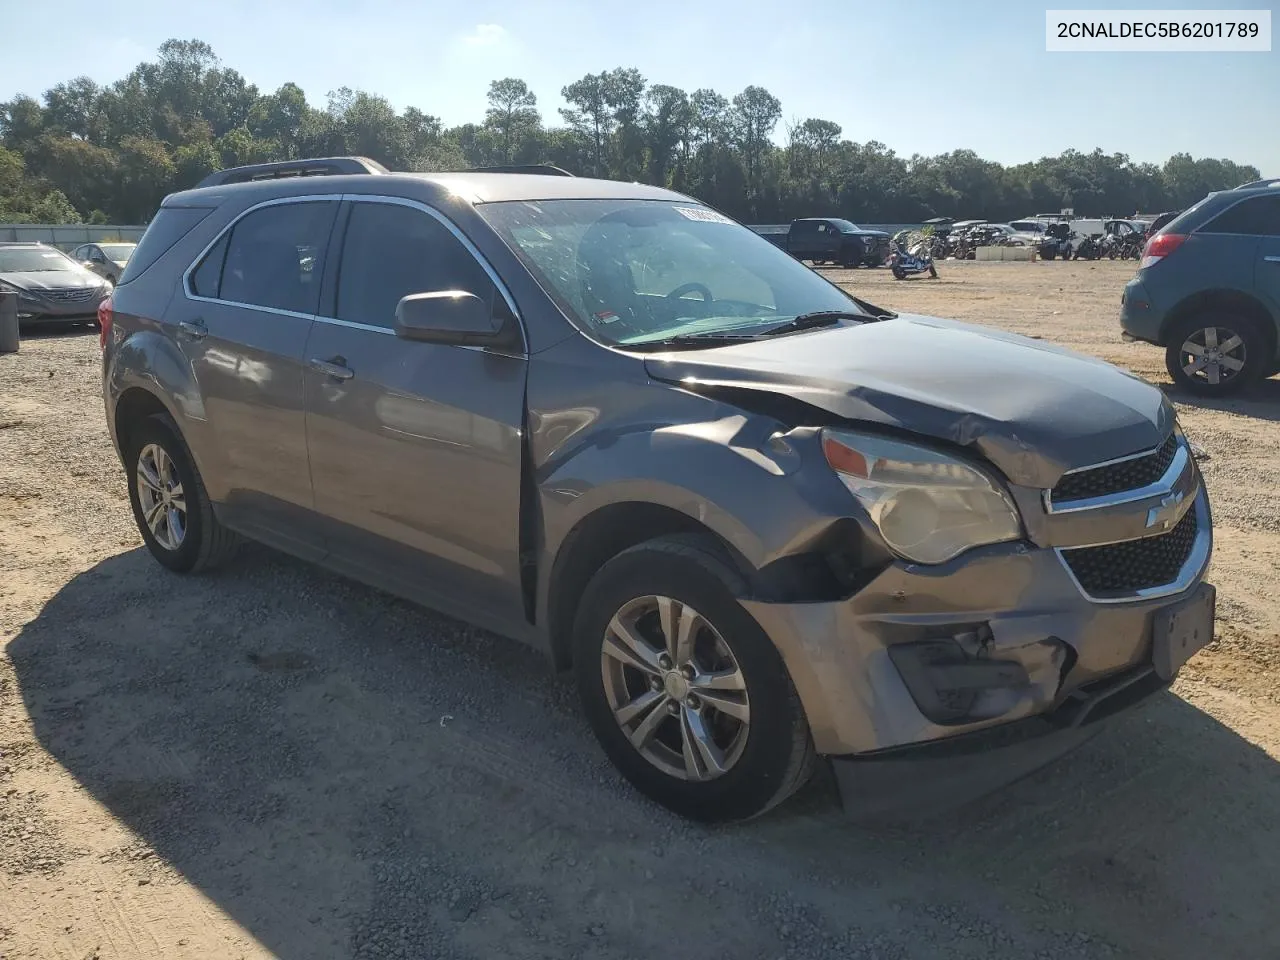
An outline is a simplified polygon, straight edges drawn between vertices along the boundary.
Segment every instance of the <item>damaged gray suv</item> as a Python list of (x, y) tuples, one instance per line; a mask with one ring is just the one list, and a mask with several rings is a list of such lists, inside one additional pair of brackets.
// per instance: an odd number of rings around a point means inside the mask
[(717, 210), (661, 188), (564, 176), (560, 170), (398, 175), (356, 157), (228, 170), (165, 200), (101, 314), (105, 410), (140, 532), (154, 558), (173, 571), (196, 572), (228, 559), (245, 536), (529, 644), (575, 674), (587, 718), (604, 751), (638, 790), (687, 817), (716, 820), (756, 816), (795, 792), (821, 763), (831, 767), (848, 808), (904, 809), (923, 796), (962, 798), (1019, 775), (1083, 740), (1106, 719), (1160, 692), (1212, 634), (1215, 590), (1202, 582), (1211, 554), (1211, 512), (1198, 467), (1162, 392), (1102, 362), (991, 329), (886, 311), (850, 295)]

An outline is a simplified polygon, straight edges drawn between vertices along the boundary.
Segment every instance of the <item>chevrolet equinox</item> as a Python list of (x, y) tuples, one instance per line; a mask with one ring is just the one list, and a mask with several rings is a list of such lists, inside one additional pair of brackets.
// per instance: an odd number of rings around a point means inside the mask
[(138, 527), (152, 556), (170, 570), (191, 574), (228, 560), (244, 536), (542, 649), (556, 668), (573, 669), (587, 719), (607, 756), (640, 791), (684, 816), (708, 820), (753, 817), (797, 791), (823, 759), (850, 809), (874, 796), (965, 795), (985, 770), (1007, 779), (1062, 753), (1108, 718), (1161, 691), (1212, 633), (1215, 590), (1203, 581), (1211, 550), (1211, 513), (1201, 475), (1169, 403), (1158, 389), (1103, 362), (989, 328), (889, 312), (849, 294), (722, 213), (669, 190), (538, 170), (396, 175), (363, 158), (329, 158), (224, 171), (164, 201), (100, 315), (105, 410)]

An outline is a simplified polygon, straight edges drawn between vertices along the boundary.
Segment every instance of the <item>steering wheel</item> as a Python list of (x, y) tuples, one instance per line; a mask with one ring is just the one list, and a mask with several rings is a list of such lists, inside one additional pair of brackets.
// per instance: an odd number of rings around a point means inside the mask
[(709, 302), (715, 299), (706, 285), (698, 282), (689, 282), (683, 284), (666, 294), (666, 299), (680, 299), (684, 294), (695, 292), (702, 294), (703, 302)]

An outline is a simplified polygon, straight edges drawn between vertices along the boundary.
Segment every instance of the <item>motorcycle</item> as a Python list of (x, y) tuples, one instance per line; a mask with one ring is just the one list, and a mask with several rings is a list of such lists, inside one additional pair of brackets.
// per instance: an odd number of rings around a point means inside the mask
[[(1092, 236), (1085, 236), (1077, 240), (1073, 253), (1073, 259), (1098, 260), (1102, 255), (1102, 249), (1098, 240)], [(1072, 234), (1073, 237), (1079, 237), (1079, 234)]]
[(910, 276), (928, 273), (930, 278), (936, 279), (938, 274), (932, 258), (924, 244), (917, 245), (910, 253), (900, 240), (895, 240), (889, 263), (894, 280), (903, 280)]
[(1037, 251), (1042, 260), (1051, 260), (1058, 258), (1065, 260), (1071, 259), (1073, 247), (1070, 240), (1071, 234), (1067, 223), (1051, 223), (1046, 227), (1045, 236), (1038, 246)]
[(1135, 233), (1121, 239), (1119, 254), (1120, 258), (1126, 260), (1132, 259), (1136, 260), (1141, 258), (1146, 239), (1145, 234)]

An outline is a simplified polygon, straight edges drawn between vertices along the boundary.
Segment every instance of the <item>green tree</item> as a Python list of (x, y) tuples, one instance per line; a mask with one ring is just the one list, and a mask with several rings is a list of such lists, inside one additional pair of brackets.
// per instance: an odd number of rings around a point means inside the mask
[(541, 118), (536, 108), (536, 97), (528, 88), (524, 81), (516, 78), (506, 78), (491, 82), (487, 97), (490, 106), (486, 112), (485, 126), (494, 131), (498, 138), (503, 163), (512, 163), (515, 155), (522, 142), (541, 124)]

